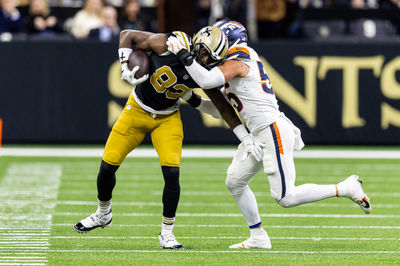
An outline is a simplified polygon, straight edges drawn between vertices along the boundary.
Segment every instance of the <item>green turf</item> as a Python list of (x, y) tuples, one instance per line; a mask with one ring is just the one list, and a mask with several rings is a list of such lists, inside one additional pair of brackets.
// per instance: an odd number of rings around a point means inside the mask
[[(164, 251), (159, 248), (157, 236), (160, 230), (162, 206), (161, 201), (163, 182), (158, 159), (128, 158), (117, 172), (117, 183), (113, 196), (113, 225), (103, 230), (97, 229), (86, 235), (77, 234), (72, 228), (73, 224), (96, 210), (96, 177), (100, 160), (93, 158), (56, 158), (0, 157), (0, 187), (3, 177), (13, 175), (12, 167), (16, 168), (20, 165), (58, 166), (62, 171), (56, 204), (52, 212), (49, 249), (7, 248), (6, 241), (15, 230), (6, 235), (5, 225), (0, 232), (0, 265), (2, 256), (19, 257), (42, 252), (48, 261), (48, 265), (286, 265), (398, 265), (400, 261), (400, 162), (395, 159), (380, 160), (374, 159), (296, 159), (297, 185), (310, 182), (323, 184), (336, 183), (353, 173), (360, 175), (365, 190), (371, 198), (374, 207), (372, 215), (364, 215), (360, 208), (347, 199), (333, 198), (310, 204), (286, 209), (276, 204), (269, 194), (269, 187), (266, 177), (260, 172), (250, 184), (257, 197), (264, 227), (270, 235), (273, 247), (268, 251), (243, 250), (233, 253), (228, 246), (246, 239), (248, 232), (245, 221), (225, 185), (225, 173), (231, 159), (183, 159), (181, 170), (181, 198), (174, 231), (177, 238), (186, 248), (182, 251)], [(31, 208), (29, 204), (25, 206), (17, 202), (17, 207), (0, 208), (1, 216), (22, 214)], [(296, 216), (275, 217), (270, 214), (285, 214)], [(328, 217), (309, 217), (310, 214), (328, 215)], [(21, 197), (20, 201), (29, 201), (29, 196)], [(27, 227), (32, 228), (32, 222), (27, 222)], [(301, 213), (307, 217), (298, 217)]]

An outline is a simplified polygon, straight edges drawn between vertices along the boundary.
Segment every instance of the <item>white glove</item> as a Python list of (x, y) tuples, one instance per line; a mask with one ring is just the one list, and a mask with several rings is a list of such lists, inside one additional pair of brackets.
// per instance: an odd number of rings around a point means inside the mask
[(242, 143), (243, 144), (245, 148), (245, 152), (242, 158), (241, 157), (241, 161), (243, 161), (247, 158), (250, 153), (254, 158), (255, 160), (259, 162), (263, 159), (263, 150), (262, 150), (265, 146), (265, 144), (264, 143), (254, 142), (252, 139), (250, 134), (249, 134), (243, 138)]
[(137, 79), (135, 77), (135, 73), (140, 69), (138, 68), (140, 67), (136, 66), (131, 70), (128, 69), (128, 67), (127, 63), (123, 63), (121, 67), (122, 72), (121, 73), (121, 79), (125, 80), (132, 85), (135, 86), (142, 83), (149, 78), (149, 74), (147, 74), (142, 77)]
[(185, 43), (183, 39), (182, 38), (178, 38), (173, 36), (170, 36), (167, 41), (166, 44), (168, 48), (169, 49), (167, 50), (176, 55), (181, 49), (186, 49)]

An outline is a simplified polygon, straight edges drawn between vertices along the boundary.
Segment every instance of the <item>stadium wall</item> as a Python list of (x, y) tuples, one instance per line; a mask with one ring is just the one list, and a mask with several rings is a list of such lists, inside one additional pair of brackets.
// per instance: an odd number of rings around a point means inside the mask
[[(340, 43), (306, 42), (259, 42), (251, 45), (260, 53), (266, 70), (271, 80), (282, 111), (301, 129), (304, 141), (308, 144), (358, 144), (383, 145), (400, 144), (400, 55), (400, 46), (398, 42), (357, 43), (347, 42)], [(104, 143), (112, 125), (118, 116), (131, 90), (130, 86), (120, 80), (120, 68), (117, 59), (117, 43), (80, 42), (58, 42), (33, 41), (23, 42), (0, 43), (0, 117), (3, 121), (3, 143)], [(181, 110), (185, 134), (185, 144), (226, 144), (237, 143), (236, 139), (225, 123), (206, 115), (201, 114), (184, 103)]]

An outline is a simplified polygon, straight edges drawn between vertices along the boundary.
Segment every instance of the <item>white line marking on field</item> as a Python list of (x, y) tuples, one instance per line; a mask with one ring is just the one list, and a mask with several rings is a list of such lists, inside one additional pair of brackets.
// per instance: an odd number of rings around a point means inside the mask
[[(218, 203), (196, 202), (183, 202), (178, 204), (181, 206), (196, 206), (219, 207), (233, 207), (237, 206), (236, 203)], [(114, 206), (152, 206), (157, 207), (162, 206), (162, 202), (115, 202), (115, 201), (111, 204)], [(306, 205), (309, 207), (347, 207), (360, 208), (356, 204), (352, 204), (346, 200), (346, 203), (341, 204), (337, 203), (310, 203)], [(66, 205), (91, 206), (97, 206), (97, 201), (56, 201), (57, 205)], [(373, 207), (381, 209), (400, 209), (400, 204), (374, 204)], [(22, 205), (30, 203), (32, 202), (24, 201), (15, 201), (7, 200), (6, 203), (10, 205)], [(258, 203), (258, 206), (262, 206), (275, 207), (279, 205), (276, 203)]]
[(11, 237), (2, 237), (1, 239), (5, 241), (7, 240), (10, 241), (49, 241), (49, 238), (40, 238), (37, 239), (33, 238), (28, 237), (30, 236), (26, 236), (18, 237), (20, 236), (15, 237), (13, 236)]
[(11, 263), (0, 263), (0, 265), (19, 265), (17, 266), (22, 265), (46, 265), (46, 263), (21, 263), (17, 262), (19, 263), (15, 263), (9, 262)]
[[(16, 236), (47, 236), (51, 235), (49, 233), (47, 234), (37, 234), (21, 233), (18, 234), (14, 233), (0, 233), (0, 236), (5, 236), (3, 235), (9, 236), (7, 235)], [(9, 219), (4, 219), (7, 220)]]
[[(263, 225), (264, 228), (275, 228), (296, 229), (300, 229), (298, 228), (305, 229), (382, 229), (387, 230), (400, 229), (400, 226), (346, 226), (310, 225)], [(228, 228), (233, 227), (247, 228), (247, 225), (230, 224), (218, 225), (209, 225), (201, 224), (195, 225), (175, 224), (174, 227), (179, 227), (200, 228), (204, 227), (215, 228)], [(112, 227), (159, 227), (159, 224), (113, 224)], [(71, 227), (73, 224), (53, 224), (53, 226), (64, 226)]]
[(47, 257), (16, 257), (4, 256), (0, 256), (0, 259), (44, 259)]
[(0, 245), (5, 245), (12, 244), (10, 245), (17, 244), (34, 244), (49, 245), (47, 241), (25, 241), (25, 240), (21, 242), (15, 241), (0, 241)]
[[(396, 241), (400, 238), (340, 238), (336, 237), (332, 238), (318, 237), (270, 237), (271, 239), (284, 240), (345, 240), (345, 241), (349, 240), (354, 241), (373, 241), (377, 240), (384, 241)], [(53, 239), (158, 239), (158, 236), (151, 237), (139, 236), (124, 237), (102, 236), (54, 236)], [(249, 236), (235, 236), (205, 237), (185, 236), (181, 236), (177, 238), (181, 239), (245, 239)]]
[[(400, 218), (400, 215), (368, 215), (336, 214), (298, 214), (272, 213), (270, 214), (260, 214), (261, 217), (276, 217), (283, 218), (281, 217), (302, 218), (358, 218), (369, 219), (392, 218)], [(242, 214), (238, 213), (177, 213), (177, 217), (242, 217)], [(138, 217), (157, 216), (161, 215), (158, 213), (113, 213), (113, 216), (133, 216)], [(52, 215), (59, 216), (83, 216), (88, 214), (86, 213), (61, 212), (60, 212), (57, 212)]]
[[(181, 196), (226, 196), (231, 198), (232, 197), (229, 191), (203, 191), (187, 190), (181, 192)], [(400, 197), (400, 193), (394, 192), (389, 192), (387, 193), (368, 193), (369, 198), (370, 197), (386, 197), (384, 198), (393, 197)], [(255, 196), (260, 197), (260, 196), (265, 197), (270, 197), (270, 196), (269, 192), (265, 191), (267, 192), (254, 192)], [(161, 195), (163, 191), (159, 190), (155, 190), (151, 191), (147, 191), (147, 193), (151, 193), (153, 195)], [(80, 190), (79, 193), (83, 193)], [(70, 191), (73, 192), (73, 190)]]
[[(49, 157), (102, 157), (103, 153), (103, 149), (65, 148), (2, 148), (0, 151), (0, 156), (33, 156), (38, 157), (42, 156)], [(297, 158), (366, 158), (389, 159), (396, 159), (400, 158), (400, 151), (390, 150), (305, 150), (301, 151), (295, 151), (294, 156)], [(182, 157), (200, 158), (204, 157), (209, 158), (232, 158), (237, 148), (209, 149), (201, 149), (183, 148), (182, 153)], [(138, 148), (131, 152), (127, 157), (157, 157), (157, 154), (155, 150), (151, 148)]]
[(8, 252), (10, 250), (13, 251), (17, 249), (32, 249), (36, 251), (38, 250), (49, 249), (49, 247), (37, 247), (25, 245), (25, 246), (18, 247), (14, 247), (11, 249), (8, 247), (0, 247), (0, 249), (7, 249)]
[[(52, 215), (51, 214), (55, 206), (54, 202), (57, 198), (58, 189), (62, 172), (61, 166), (57, 164), (31, 163), (14, 163), (8, 168), (5, 176), (0, 182), (0, 186), (3, 190), (0, 194), (0, 201), (3, 208), (0, 214), (2, 227), (0, 229), (0, 265), (44, 265), (47, 261), (46, 257), (42, 256), (26, 257), (22, 259), (14, 256), (13, 259), (1, 257), (1, 255), (12, 253), (17, 254), (20, 249), (26, 250), (37, 251), (48, 250), (50, 245), (48, 236), (50, 235)], [(34, 224), (36, 228), (30, 228)]]
[(283, 250), (261, 250), (254, 249), (250, 250), (178, 250), (180, 251), (172, 250), (50, 250), (47, 252), (58, 253), (119, 253), (169, 253), (173, 252), (186, 253), (269, 253), (298, 254), (351, 254), (400, 254), (400, 251), (379, 251), (375, 250), (361, 251), (354, 250), (354, 251), (345, 250), (323, 251), (307, 251)]
[[(36, 262), (36, 263), (40, 262), (44, 262), (44, 263), (48, 261), (44, 260), (34, 260), (18, 259), (2, 259), (0, 256), (0, 265), (10, 265), (6, 262), (12, 262), (17, 263), (15, 262), (20, 262), (24, 263), (21, 265), (35, 265), (37, 264), (32, 264), (28, 262)], [(25, 264), (28, 263), (30, 264)], [(18, 265), (20, 265), (19, 263)], [(7, 264), (4, 264), (5, 263)]]

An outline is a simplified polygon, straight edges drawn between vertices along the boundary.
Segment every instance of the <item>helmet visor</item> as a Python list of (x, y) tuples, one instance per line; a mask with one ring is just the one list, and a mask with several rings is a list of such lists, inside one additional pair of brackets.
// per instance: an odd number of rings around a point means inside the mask
[(210, 52), (206, 49), (206, 47), (200, 44), (197, 48), (196, 51), (196, 61), (206, 68), (211, 68), (221, 63), (222, 60), (218, 60), (214, 58)]

